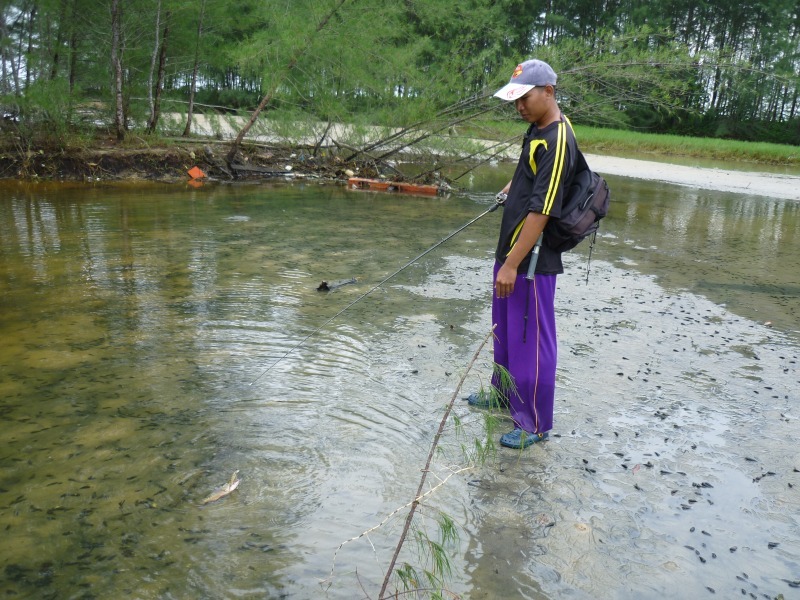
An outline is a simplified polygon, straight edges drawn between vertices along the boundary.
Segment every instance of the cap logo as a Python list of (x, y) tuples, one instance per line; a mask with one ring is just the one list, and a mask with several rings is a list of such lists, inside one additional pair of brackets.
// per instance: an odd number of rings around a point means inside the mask
[(522, 64), (518, 64), (514, 71), (513, 70), (512, 79), (517, 77), (521, 75), (523, 71), (523, 67)]

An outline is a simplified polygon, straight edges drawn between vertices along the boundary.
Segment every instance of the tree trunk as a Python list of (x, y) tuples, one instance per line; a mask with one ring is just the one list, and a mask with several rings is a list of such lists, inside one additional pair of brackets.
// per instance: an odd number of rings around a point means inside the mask
[[(70, 94), (73, 93), (76, 81), (77, 74), (78, 36), (74, 26), (70, 38), (70, 50), (69, 73), (68, 77)], [(77, 2), (75, 2), (73, 12), (76, 13)], [(73, 17), (73, 24), (75, 21)]]
[(53, 81), (58, 77), (58, 69), (60, 61), (60, 52), (64, 39), (64, 29), (67, 25), (66, 14), (67, 16), (68, 0), (61, 0), (60, 5), (60, 10), (59, 19), (56, 24), (57, 30), (56, 38), (54, 44), (54, 48), (50, 76), (50, 80)]
[(187, 115), (187, 120), (185, 128), (183, 132), (183, 137), (187, 137), (190, 135), (192, 124), (197, 77), (199, 68), (200, 42), (202, 37), (203, 21), (206, 3), (206, 0), (201, 0), (200, 12), (198, 20), (197, 35), (196, 40), (193, 69), (190, 86), (189, 95), (189, 101)]
[[(2, 81), (0, 81), (0, 93), (7, 93), (9, 90), (7, 83), (8, 79), (7, 64), (8, 59), (5, 49), (1, 49), (0, 52), (0, 62), (2, 62), (2, 67), (0, 75), (2, 77)], [(0, 40), (2, 40), (2, 32), (0, 32)]]
[[(10, 48), (10, 39), (4, 18), (0, 20), (0, 39), (3, 43), (0, 47), (0, 55), (2, 58), (2, 86), (0, 89), (4, 92), (9, 92), (13, 91), (15, 95), (18, 95), (18, 90), (19, 86), (14, 67), (14, 63), (12, 54), (9, 49)], [(14, 84), (12, 91), (12, 87), (8, 82), (11, 75)], [(4, 43), (7, 38), (9, 43)]]
[(147, 89), (148, 91), (148, 103), (150, 111), (150, 116), (147, 129), (149, 133), (152, 129), (155, 118), (154, 81), (155, 70), (160, 47), (160, 38), (159, 40), (161, 26), (160, 22), (162, 2), (158, 0), (157, 4), (155, 20), (155, 39), (151, 58)]
[(113, 81), (112, 90), (112, 94), (115, 100), (115, 124), (116, 136), (118, 141), (123, 141), (125, 137), (125, 125), (123, 87), (123, 74), (121, 58), (121, 30), (122, 12), (120, 4), (120, 0), (112, 0), (111, 7), (111, 15), (112, 21), (111, 25), (112, 39), (111, 56)]
[(165, 75), (165, 70), (167, 46), (169, 34), (169, 21), (171, 13), (167, 12), (165, 16), (165, 26), (159, 56), (157, 80), (155, 87), (155, 93), (150, 123), (146, 131), (150, 134), (155, 132), (160, 114), (160, 99), (162, 95)]
[[(22, 68), (24, 52), (23, 43), (23, 36), (19, 35), (17, 36), (16, 55), (12, 57), (12, 71), (15, 87), (15, 96), (21, 96), (24, 91), (21, 79), (20, 77)], [(18, 21), (22, 19), (22, 16), (19, 16)]]
[[(710, 104), (712, 109), (719, 113), (719, 109), (720, 99), (719, 94), (722, 75), (721, 69), (718, 65), (715, 69), (711, 100)], [(722, 58), (725, 47), (726, 37), (723, 32), (717, 51), (720, 58)]]
[(30, 18), (28, 24), (28, 31), (27, 48), (25, 66), (25, 88), (27, 89), (30, 85), (32, 76), (31, 69), (31, 59), (33, 55), (34, 40), (34, 27), (37, 11), (37, 6), (35, 5), (31, 7)]
[(549, 34), (549, 26), (550, 16), (552, 8), (551, 0), (547, 0), (545, 8), (545, 12), (543, 22), (543, 33), (542, 46), (547, 45), (547, 44), (551, 36)]
[(690, 42), (690, 36), (695, 29), (694, 24), (694, 13), (695, 7), (693, 3), (690, 3), (689, 7), (689, 11), (686, 16), (686, 20), (685, 25), (683, 32), (683, 43), (688, 46)]

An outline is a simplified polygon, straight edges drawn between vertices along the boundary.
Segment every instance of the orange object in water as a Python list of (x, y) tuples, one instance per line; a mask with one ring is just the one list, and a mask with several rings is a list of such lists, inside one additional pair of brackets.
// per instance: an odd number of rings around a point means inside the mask
[(188, 175), (193, 179), (198, 179), (207, 177), (206, 176), (206, 175), (199, 167), (195, 166), (193, 168), (188, 171)]
[(439, 186), (432, 185), (398, 182), (352, 177), (348, 179), (348, 188), (356, 190), (367, 190), (376, 191), (395, 192), (411, 194), (436, 195), (441, 192)]

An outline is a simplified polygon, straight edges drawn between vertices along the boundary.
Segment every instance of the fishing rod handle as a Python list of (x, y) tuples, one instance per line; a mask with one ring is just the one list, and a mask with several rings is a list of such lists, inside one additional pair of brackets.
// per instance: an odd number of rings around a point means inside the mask
[(526, 280), (534, 280), (535, 271), (538, 260), (540, 247), (541, 247), (543, 239), (543, 232), (537, 240), (533, 248), (531, 253), (531, 257), (529, 265), (526, 276)]
[(495, 203), (489, 211), (492, 212), (504, 204), (507, 198), (507, 194), (503, 192), (499, 192), (495, 197)]

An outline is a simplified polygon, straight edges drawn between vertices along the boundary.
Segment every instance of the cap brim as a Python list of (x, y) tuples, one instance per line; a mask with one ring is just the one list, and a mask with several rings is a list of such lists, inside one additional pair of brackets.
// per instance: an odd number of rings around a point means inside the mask
[(530, 85), (517, 84), (509, 83), (494, 94), (494, 96), (506, 101), (513, 101), (521, 97), (536, 86)]

